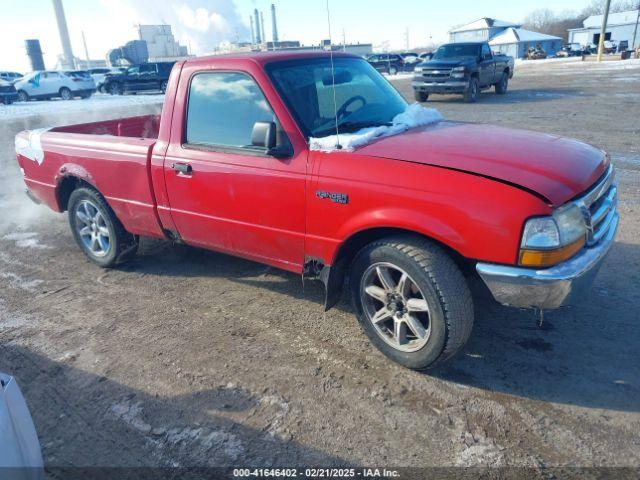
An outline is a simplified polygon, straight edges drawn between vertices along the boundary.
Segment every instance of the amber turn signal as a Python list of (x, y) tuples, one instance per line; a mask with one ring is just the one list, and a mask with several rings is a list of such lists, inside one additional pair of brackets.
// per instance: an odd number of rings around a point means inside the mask
[(551, 250), (540, 250), (520, 249), (519, 262), (520, 266), (533, 267), (549, 267), (557, 264), (570, 258), (583, 248), (586, 241), (585, 236), (570, 244), (560, 248)]

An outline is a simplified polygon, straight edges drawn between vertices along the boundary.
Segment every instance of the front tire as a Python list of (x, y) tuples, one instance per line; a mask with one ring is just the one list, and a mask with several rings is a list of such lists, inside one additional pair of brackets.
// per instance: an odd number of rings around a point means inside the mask
[(18, 92), (18, 100), (21, 102), (28, 102), (29, 100), (29, 96), (25, 91), (21, 90), (19, 91)]
[(392, 66), (388, 69), (388, 73), (391, 75), (397, 75), (398, 71), (397, 67), (393, 66)]
[(427, 92), (423, 92), (415, 90), (414, 91), (414, 99), (418, 102), (427, 102), (429, 97), (429, 95)]
[(464, 277), (451, 257), (438, 245), (427, 239), (409, 236), (384, 238), (363, 248), (351, 264), (350, 284), (355, 310), (363, 330), (373, 344), (390, 359), (410, 369), (424, 370), (453, 356), (466, 342), (471, 332), (473, 323), (473, 305), (471, 295)]
[(166, 81), (162, 81), (160, 85), (160, 89), (163, 94), (165, 94), (167, 89), (168, 82)]
[(125, 230), (121, 223), (100, 193), (91, 188), (83, 187), (73, 191), (69, 199), (68, 210), (69, 222), (75, 241), (90, 261), (103, 268), (111, 267), (130, 258), (135, 254), (138, 245), (136, 237)]
[(464, 94), (464, 103), (474, 103), (477, 101), (480, 89), (479, 86), (479, 82), (477, 77), (470, 77), (469, 84)]

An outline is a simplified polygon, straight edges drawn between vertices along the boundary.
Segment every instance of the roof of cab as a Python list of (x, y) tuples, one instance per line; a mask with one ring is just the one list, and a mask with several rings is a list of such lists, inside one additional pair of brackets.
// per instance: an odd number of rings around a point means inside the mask
[[(186, 60), (185, 65), (210, 65), (214, 63), (233, 63), (245, 61), (251, 61), (263, 65), (274, 62), (291, 60), (321, 58), (331, 58), (331, 52), (325, 51), (300, 51), (296, 50), (292, 51), (282, 50), (277, 51), (237, 53), (198, 57)], [(358, 56), (341, 52), (333, 52), (333, 57), (360, 58)]]

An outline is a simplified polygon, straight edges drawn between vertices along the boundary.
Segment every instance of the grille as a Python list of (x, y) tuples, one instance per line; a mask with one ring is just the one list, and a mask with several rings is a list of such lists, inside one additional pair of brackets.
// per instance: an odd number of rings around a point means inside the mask
[(421, 76), (422, 80), (426, 81), (431, 82), (445, 81), (450, 78), (451, 69), (434, 69), (432, 70), (423, 70)]
[(617, 214), (617, 188), (614, 182), (613, 166), (610, 166), (603, 178), (586, 194), (582, 197), (575, 201), (582, 210), (587, 224), (588, 232), (587, 245), (592, 246), (598, 243), (605, 235), (608, 231)]

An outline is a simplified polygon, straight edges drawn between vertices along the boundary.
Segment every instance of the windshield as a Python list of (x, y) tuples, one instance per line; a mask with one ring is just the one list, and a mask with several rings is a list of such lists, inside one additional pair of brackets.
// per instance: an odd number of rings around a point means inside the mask
[[(365, 60), (356, 58), (334, 58), (334, 71), (332, 76), (331, 61), (329, 57), (273, 63), (267, 66), (267, 70), (274, 84), (306, 136), (318, 137), (335, 134), (337, 108), (339, 133), (353, 132), (362, 128), (390, 124), (393, 118), (406, 109), (407, 103), (399, 93)], [(334, 101), (333, 82), (335, 78), (335, 106)]]
[(480, 48), (478, 45), (470, 44), (450, 44), (448, 45), (444, 45), (438, 48), (432, 58), (434, 60), (438, 60), (455, 58), (474, 57), (478, 57), (480, 52)]

